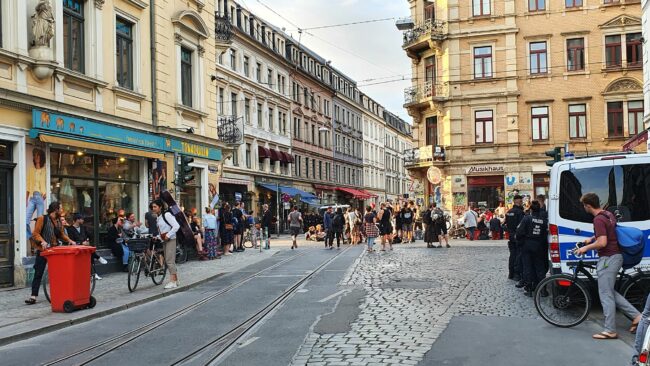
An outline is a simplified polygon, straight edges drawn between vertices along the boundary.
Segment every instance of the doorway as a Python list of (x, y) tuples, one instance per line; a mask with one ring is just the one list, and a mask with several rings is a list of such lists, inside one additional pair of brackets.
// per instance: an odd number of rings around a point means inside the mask
[(13, 228), (13, 220), (12, 216), (13, 210), (13, 189), (12, 185), (13, 177), (13, 167), (8, 164), (2, 164), (0, 161), (0, 287), (9, 287), (13, 286), (14, 278), (14, 251)]

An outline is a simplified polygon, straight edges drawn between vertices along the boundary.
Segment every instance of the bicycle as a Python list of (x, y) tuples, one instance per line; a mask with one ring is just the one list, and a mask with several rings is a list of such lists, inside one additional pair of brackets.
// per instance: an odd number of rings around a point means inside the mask
[(242, 245), (246, 248), (253, 248), (257, 242), (258, 236), (253, 234), (253, 230), (249, 229), (246, 229), (242, 238)]
[(189, 251), (187, 247), (186, 247), (177, 240), (176, 245), (176, 256), (175, 263), (177, 264), (181, 264), (187, 262), (189, 254), (188, 253)]
[[(596, 266), (591, 263), (585, 263), (580, 256), (578, 262), (573, 264), (573, 274), (558, 274), (547, 277), (537, 285), (533, 296), (536, 309), (542, 318), (549, 323), (556, 326), (566, 328), (576, 326), (585, 320), (589, 314), (593, 302), (591, 293), (597, 293), (597, 281), (588, 270), (595, 270)], [(650, 274), (637, 269), (631, 274), (625, 273), (625, 270), (621, 268), (614, 288), (636, 308), (642, 311), (645, 304), (645, 300), (650, 290)], [(576, 247), (582, 244), (577, 242)]]
[(450, 221), (446, 221), (446, 223), (448, 230), (448, 234), (451, 238), (456, 239), (461, 238), (465, 238), (467, 232), (465, 228), (461, 225), (457, 223), (453, 226)]
[(129, 259), (127, 284), (130, 292), (134, 292), (137, 287), (141, 273), (144, 269), (144, 275), (151, 278), (154, 285), (160, 285), (164, 280), (167, 270), (167, 266), (164, 260), (164, 250), (161, 242), (155, 241), (151, 238), (144, 238), (140, 239), (131, 239), (127, 241), (130, 252)]

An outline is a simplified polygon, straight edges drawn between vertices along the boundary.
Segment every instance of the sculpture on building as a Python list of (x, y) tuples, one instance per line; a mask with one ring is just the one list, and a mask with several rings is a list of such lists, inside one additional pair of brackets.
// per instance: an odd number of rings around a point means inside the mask
[(49, 0), (40, 0), (35, 9), (37, 11), (32, 16), (32, 31), (34, 39), (32, 45), (38, 47), (50, 47), (50, 41), (54, 35), (54, 26), (55, 20), (52, 7)]

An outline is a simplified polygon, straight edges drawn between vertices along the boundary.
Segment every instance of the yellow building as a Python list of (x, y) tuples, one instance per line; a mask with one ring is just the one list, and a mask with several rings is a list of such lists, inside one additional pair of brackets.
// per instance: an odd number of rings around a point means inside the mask
[(548, 182), (545, 152), (566, 143), (577, 156), (621, 150), (627, 139), (643, 131), (642, 56), (640, 9), (638, 1), (552, 0), (513, 1), (469, 0), (463, 2), (410, 0), (412, 18), (398, 22), (398, 27), (404, 30), (404, 51), (412, 59), (413, 86), (405, 91), (405, 107), (414, 119), (414, 134), (419, 150), (409, 168), (425, 182), (429, 202), (436, 201), (454, 212), (465, 208), (471, 202), (491, 209), (501, 200), (508, 201), (516, 191), (528, 196), (545, 193)]
[[(210, 168), (221, 160), (221, 149), (217, 146), (215, 94), (210, 78), (212, 63), (215, 58), (214, 4), (197, 0), (160, 2), (136, 0), (70, 0), (66, 1), (6, 0), (1, 3), (0, 83), (0, 196), (5, 197), (0, 208), (0, 286), (24, 285), (31, 280), (32, 251), (29, 244), (30, 224), (54, 201), (61, 202), (67, 214), (82, 213), (93, 244), (102, 249), (110, 247), (103, 240), (111, 219), (121, 211), (134, 213), (142, 221), (149, 202), (163, 189), (173, 187), (176, 159), (185, 156), (195, 159), (195, 183), (180, 196), (186, 208), (206, 206), (209, 201), (208, 181)], [(156, 51), (151, 55), (152, 41)], [(151, 19), (157, 19), (152, 28)]]

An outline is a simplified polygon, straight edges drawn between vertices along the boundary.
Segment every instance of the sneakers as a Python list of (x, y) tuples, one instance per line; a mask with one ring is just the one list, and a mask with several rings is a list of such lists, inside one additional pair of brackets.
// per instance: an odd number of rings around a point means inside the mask
[(97, 280), (102, 280), (102, 276), (101, 278), (97, 273), (95, 273), (94, 278)]
[(108, 261), (102, 257), (99, 257), (98, 261), (102, 264), (104, 265), (108, 263)]
[(176, 281), (169, 281), (164, 287), (164, 289), (171, 289), (179, 287)]
[(446, 248), (450, 248), (451, 247), (447, 242), (446, 247)]
[(522, 281), (520, 281), (514, 286), (517, 288), (524, 288), (526, 285), (526, 283)]

